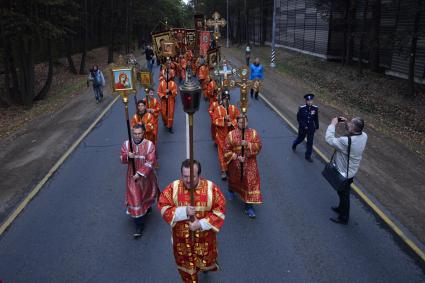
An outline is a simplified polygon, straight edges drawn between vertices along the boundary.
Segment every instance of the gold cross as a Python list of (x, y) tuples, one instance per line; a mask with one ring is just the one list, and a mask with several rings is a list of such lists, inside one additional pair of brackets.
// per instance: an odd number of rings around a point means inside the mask
[(249, 73), (249, 69), (245, 67), (240, 67), (242, 68), (236, 69), (233, 71), (236, 76), (236, 74), (242, 79), (239, 81), (233, 81), (235, 80), (230, 81), (230, 85), (231, 87), (236, 86), (240, 88), (240, 97), (239, 106), (243, 114), (247, 113), (248, 107), (248, 90), (254, 85), (254, 81), (248, 80)]
[(220, 15), (218, 12), (214, 12), (212, 16), (212, 19), (208, 19), (206, 23), (207, 26), (210, 27), (214, 27), (214, 35), (217, 41), (220, 36), (219, 27), (224, 27), (226, 24), (227, 23), (225, 19), (221, 18), (220, 20)]

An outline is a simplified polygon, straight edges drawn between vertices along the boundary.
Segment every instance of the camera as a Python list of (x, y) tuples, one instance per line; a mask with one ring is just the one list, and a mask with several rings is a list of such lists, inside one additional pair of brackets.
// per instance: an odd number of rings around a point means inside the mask
[(340, 123), (341, 122), (345, 122), (345, 118), (341, 117), (338, 117), (338, 122)]

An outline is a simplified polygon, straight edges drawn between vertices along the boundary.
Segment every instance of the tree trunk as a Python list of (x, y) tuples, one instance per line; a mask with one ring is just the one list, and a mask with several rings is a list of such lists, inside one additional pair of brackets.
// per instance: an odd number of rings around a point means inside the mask
[(373, 16), (373, 22), (371, 32), (371, 39), (370, 44), (371, 48), (370, 53), (370, 57), (369, 62), (371, 70), (375, 72), (379, 72), (380, 68), (380, 55), (379, 51), (380, 47), (380, 31), (381, 9), (381, 0), (373, 0), (373, 13), (372, 18)]
[(19, 74), (18, 78), (19, 82), (19, 92), (22, 98), (23, 104), (26, 109), (30, 109), (32, 107), (34, 98), (34, 68), (32, 38), (25, 38), (20, 40), (21, 42), (18, 47), (19, 53)]
[(109, 31), (108, 50), (108, 64), (112, 63), (113, 61), (113, 57), (114, 39), (114, 17), (113, 13), (114, 9), (114, 0), (109, 0)]
[(84, 0), (83, 5), (83, 47), (79, 73), (81, 75), (86, 74), (85, 65), (86, 55), (87, 51), (88, 31), (88, 6), (87, 1), (89, 0)]
[(356, 0), (350, 0), (348, 5), (349, 5), (347, 13), (348, 14), (346, 18), (346, 40), (347, 38), (346, 45), (345, 49), (346, 51), (345, 57), (345, 62), (346, 64), (350, 64), (352, 63), (353, 51), (353, 29), (355, 18)]
[(4, 73), (4, 91), (0, 97), (0, 102), (2, 105), (7, 107), (12, 105), (14, 101), (13, 100), (13, 92), (11, 87), (10, 86), (10, 71), (11, 67), (10, 60), (11, 55), (10, 48), (10, 43), (7, 41), (3, 31), (5, 29), (1, 28), (0, 30), (1, 42), (3, 46), (3, 51)]
[(359, 76), (363, 76), (363, 61), (364, 41), (365, 35), (367, 32), (366, 27), (367, 29), (366, 23), (367, 25), (367, 16), (368, 10), (369, 0), (365, 0), (364, 6), (365, 5), (362, 17), (362, 28), (360, 36), (360, 40), (358, 54), (358, 74)]
[(48, 93), (51, 86), (52, 81), (53, 77), (53, 64), (52, 47), (52, 43), (50, 39), (47, 42), (48, 63), (48, 71), (47, 78), (43, 87), (40, 91), (36, 96), (34, 100), (40, 100), (44, 99), (47, 94)]
[(66, 48), (66, 55), (69, 66), (69, 71), (70, 69), (71, 73), (76, 74), (78, 73), (76, 69), (75, 64), (74, 64), (71, 52), (72, 52), (72, 45), (73, 47), (72, 41), (74, 40), (70, 39), (67, 39), (65, 45), (66, 45), (65, 50)]
[(409, 66), (408, 81), (409, 86), (408, 87), (408, 91), (409, 97), (410, 97), (414, 96), (415, 92), (415, 80), (414, 82), (415, 74), (415, 65), (416, 57), (417, 45), (418, 35), (419, 25), (421, 17), (422, 5), (422, 0), (417, 0), (417, 7), (415, 15), (413, 30), (411, 43), (410, 50)]

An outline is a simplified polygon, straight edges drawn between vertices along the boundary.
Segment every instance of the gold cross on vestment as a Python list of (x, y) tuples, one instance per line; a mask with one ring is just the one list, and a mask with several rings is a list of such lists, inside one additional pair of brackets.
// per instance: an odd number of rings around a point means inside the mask
[(212, 19), (208, 19), (206, 23), (207, 26), (210, 27), (214, 27), (214, 35), (217, 41), (220, 36), (219, 27), (224, 27), (226, 24), (227, 23), (225, 19), (221, 18), (220, 20), (220, 15), (218, 12), (214, 12), (212, 16)]

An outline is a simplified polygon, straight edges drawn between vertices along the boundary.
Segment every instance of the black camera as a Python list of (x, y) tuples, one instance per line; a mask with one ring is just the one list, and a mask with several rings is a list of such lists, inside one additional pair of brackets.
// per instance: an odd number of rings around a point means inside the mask
[(338, 117), (338, 122), (340, 123), (341, 122), (345, 122), (345, 119), (342, 117)]

